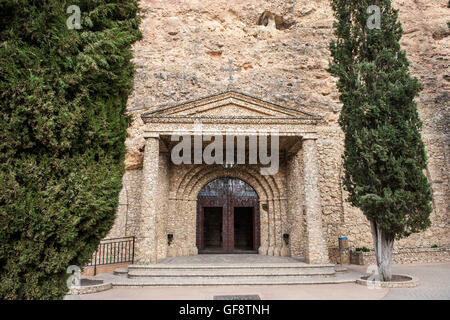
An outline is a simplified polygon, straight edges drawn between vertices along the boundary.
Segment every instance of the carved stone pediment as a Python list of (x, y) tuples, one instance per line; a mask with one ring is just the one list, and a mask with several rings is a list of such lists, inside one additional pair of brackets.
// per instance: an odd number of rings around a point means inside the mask
[(316, 122), (322, 118), (313, 114), (288, 107), (283, 106), (269, 102), (241, 93), (234, 91), (229, 91), (192, 101), (148, 112), (141, 116), (145, 123), (182, 121), (183, 122), (196, 119), (204, 121), (211, 120), (215, 122), (225, 121), (229, 122), (238, 121), (252, 122), (256, 121), (271, 122), (275, 121), (283, 123), (285, 121)]

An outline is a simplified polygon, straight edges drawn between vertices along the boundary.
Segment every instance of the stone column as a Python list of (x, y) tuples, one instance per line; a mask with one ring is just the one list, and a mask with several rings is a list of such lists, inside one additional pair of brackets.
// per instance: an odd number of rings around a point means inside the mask
[[(281, 215), (282, 221), (282, 229), (281, 233), (283, 234), (285, 233), (289, 233), (287, 230), (287, 217), (288, 213), (287, 199), (283, 198), (281, 199), (280, 200), (281, 209), (282, 217)], [(282, 247), (280, 253), (281, 256), (290, 256), (290, 252), (289, 248), (283, 238), (281, 243)]]
[(157, 232), (156, 227), (158, 210), (159, 190), (158, 182), (159, 168), (159, 137), (147, 137), (146, 141), (142, 174), (143, 174), (142, 194), (141, 205), (141, 216), (140, 231), (137, 238), (136, 249), (136, 257), (135, 259), (138, 264), (157, 264)]
[(169, 201), (169, 167), (170, 157), (168, 153), (159, 153), (159, 160), (158, 177), (157, 188), (154, 192), (159, 194), (158, 201), (157, 223), (156, 224), (157, 230), (158, 256), (158, 260), (166, 258), (168, 253), (168, 246), (167, 227), (168, 223)]
[(260, 246), (257, 252), (261, 255), (267, 255), (268, 251), (268, 243), (269, 239), (268, 234), (268, 210), (263, 209), (263, 205), (267, 205), (268, 208), (268, 203), (269, 201), (261, 199), (260, 202)]
[(269, 245), (267, 254), (268, 256), (272, 256), (274, 255), (275, 243), (275, 227), (274, 222), (275, 214), (274, 210), (275, 210), (274, 204), (274, 200), (269, 198), (268, 203), (268, 235)]
[(283, 245), (281, 218), (282, 213), (281, 202), (280, 198), (279, 198), (274, 201), (274, 210), (275, 216), (274, 221), (275, 239), (274, 256), (280, 256)]
[(304, 202), (306, 225), (306, 238), (305, 257), (307, 263), (314, 264), (329, 263), (328, 251), (322, 228), (322, 218), (320, 198), (319, 181), (319, 168), (316, 143), (317, 137), (312, 135), (310, 136), (303, 137), (302, 146), (303, 170)]
[(188, 223), (185, 227), (186, 229), (188, 238), (185, 244), (186, 246), (186, 255), (198, 255), (198, 250), (196, 244), (196, 236), (197, 232), (196, 228), (197, 212), (197, 199), (191, 199), (188, 203), (186, 208), (183, 210), (187, 210), (187, 214), (189, 218)]
[(290, 235), (289, 240), (289, 246), (290, 254), (294, 256), (304, 256), (303, 247), (304, 249), (304, 230), (302, 220), (303, 222), (303, 200), (302, 196), (303, 192), (303, 181), (302, 158), (301, 150), (300, 150), (289, 156), (287, 166), (287, 173), (286, 180), (287, 194), (288, 216), (289, 225), (287, 229)]

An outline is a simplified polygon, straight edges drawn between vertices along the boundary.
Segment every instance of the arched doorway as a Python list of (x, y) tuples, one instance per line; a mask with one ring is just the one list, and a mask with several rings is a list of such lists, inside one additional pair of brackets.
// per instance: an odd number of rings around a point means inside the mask
[(234, 178), (220, 178), (212, 181), (205, 185), (198, 195), (197, 202), (197, 246), (200, 253), (256, 253), (260, 244), (260, 239), (259, 232), (260, 228), (259, 209), (259, 198), (257, 193), (249, 184), (242, 180)]

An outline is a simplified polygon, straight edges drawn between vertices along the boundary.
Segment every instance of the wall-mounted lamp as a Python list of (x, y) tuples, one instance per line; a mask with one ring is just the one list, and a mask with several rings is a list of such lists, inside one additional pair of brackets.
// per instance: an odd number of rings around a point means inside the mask
[(174, 238), (173, 234), (168, 234), (168, 245), (170, 246), (173, 240), (173, 236)]
[(266, 211), (268, 210), (268, 205), (266, 204), (262, 204), (262, 209)]
[(286, 245), (289, 245), (289, 234), (283, 234), (283, 239)]

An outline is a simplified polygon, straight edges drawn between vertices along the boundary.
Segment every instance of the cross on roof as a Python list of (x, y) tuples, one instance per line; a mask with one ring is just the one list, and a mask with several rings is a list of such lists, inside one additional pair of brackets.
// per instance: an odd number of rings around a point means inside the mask
[(232, 65), (234, 65), (233, 64), (232, 60), (229, 60), (229, 67), (227, 68), (222, 68), (219, 70), (224, 71), (228, 71), (229, 73), (229, 80), (228, 78), (229, 83), (229, 87), (232, 87), (233, 85), (233, 72), (238, 72), (242, 69), (234, 69)]

